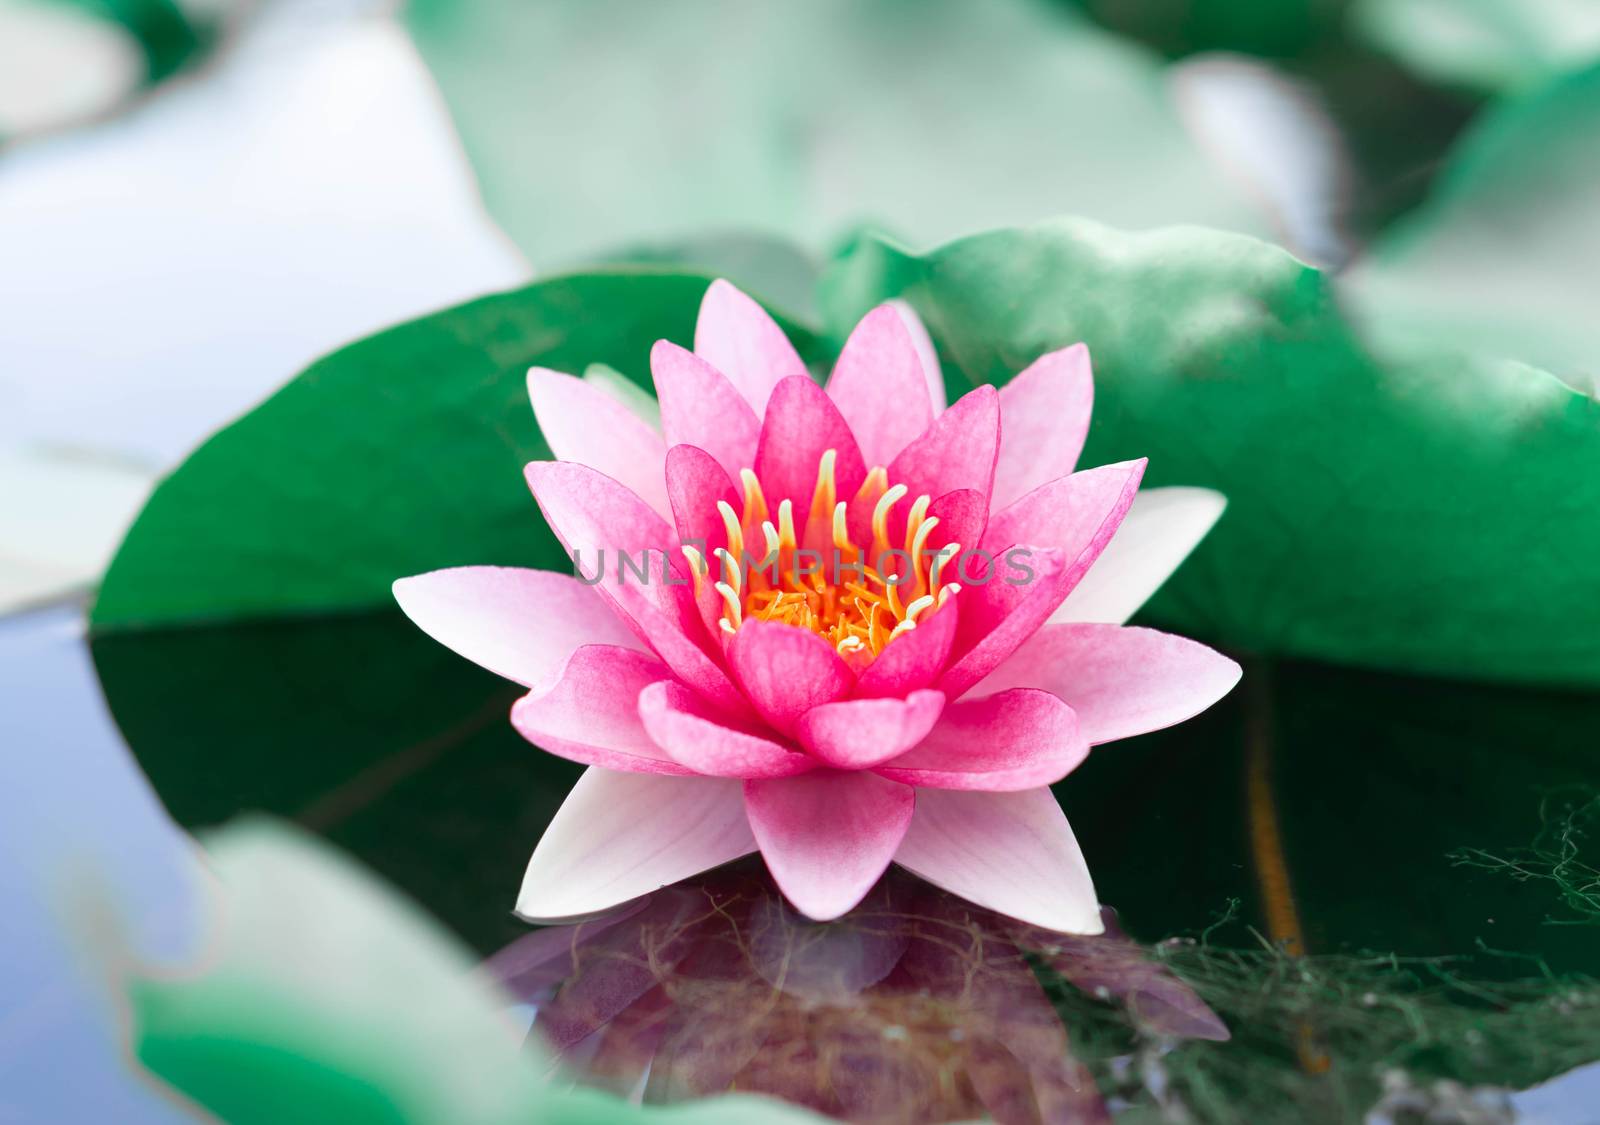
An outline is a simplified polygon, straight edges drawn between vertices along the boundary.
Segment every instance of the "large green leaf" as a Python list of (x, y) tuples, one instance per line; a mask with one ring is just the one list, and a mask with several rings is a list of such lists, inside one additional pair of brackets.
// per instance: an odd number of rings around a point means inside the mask
[(1346, 290), (1376, 341), (1387, 350), (1402, 355), (1445, 345), (1540, 365), (1584, 390), (1600, 386), (1600, 220), (1600, 62), (1530, 95), (1497, 107), (1477, 125), (1455, 153), (1432, 198), (1378, 244), (1370, 257), (1346, 278)]
[(1600, 8), (1590, 0), (1357, 0), (1351, 17), (1362, 33), (1424, 75), (1442, 81), (1498, 92), (1530, 88), (1569, 69), (1583, 65), (1600, 55)]
[(520, 470), (528, 460), (549, 456), (526, 399), (525, 374), (531, 364), (579, 372), (601, 362), (647, 385), (648, 348), (657, 337), (689, 341), (706, 276), (618, 267), (544, 282), (472, 303), (383, 332), (321, 360), (250, 414), (206, 443), (157, 489), (106, 574), (91, 619), (97, 631), (388, 606), (394, 578), (441, 567), (469, 563), (570, 567), (530, 498)]
[(1600, 683), (1600, 610), (1594, 597), (1593, 560), (1600, 555), (1600, 407), (1547, 374), (1518, 365), (1443, 356), (1385, 370), (1365, 356), (1339, 317), (1325, 276), (1279, 250), (1247, 238), (1189, 228), (1125, 235), (1092, 223), (1070, 220), (967, 238), (920, 256), (883, 241), (864, 241), (840, 261), (826, 283), (825, 309), (836, 331), (877, 300), (902, 295), (923, 313), (958, 386), (1003, 382), (1044, 351), (1084, 339), (1095, 361), (1097, 402), (1087, 455), (1089, 464), (1149, 455), (1148, 484), (1210, 485), (1229, 496), (1229, 512), (1191, 560), (1150, 606), (1151, 618), (1247, 649), (1404, 669), (1535, 682)]
[(1154, 55), (1041, 0), (824, 0), (784, 6), (701, 0), (662, 5), (613, 0), (532, 4), (516, 0), (416, 0), (405, 15), (459, 127), (491, 211), (537, 266), (610, 245), (736, 227), (777, 230), (816, 250), (863, 219), (889, 220), (907, 237), (936, 240), (986, 226), (1072, 211), (1131, 226), (1188, 221), (1259, 232), (1266, 224), (1247, 195), (1204, 156), (1182, 125), (1162, 63)]

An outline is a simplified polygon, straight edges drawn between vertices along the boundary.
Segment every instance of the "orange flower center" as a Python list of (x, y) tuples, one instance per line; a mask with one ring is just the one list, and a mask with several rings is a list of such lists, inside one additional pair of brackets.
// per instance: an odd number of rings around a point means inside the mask
[[(748, 619), (777, 622), (811, 630), (832, 644), (840, 655), (858, 669), (871, 662), (892, 640), (916, 628), (918, 622), (959, 592), (961, 586), (942, 577), (962, 548), (953, 542), (931, 550), (928, 540), (940, 521), (927, 515), (932, 498), (919, 495), (904, 513), (903, 532), (895, 510), (909, 495), (905, 484), (890, 485), (885, 468), (874, 467), (850, 501), (837, 498), (833, 449), (821, 456), (814, 494), (803, 524), (797, 524), (791, 500), (784, 499), (772, 513), (754, 471), (742, 469), (743, 501), (740, 513), (725, 501), (718, 502), (729, 545), (716, 551), (719, 580), (713, 584), (724, 609), (719, 625), (731, 635)], [(692, 546), (682, 547), (698, 581), (707, 577), (712, 565)], [(863, 526), (856, 542), (851, 533), (852, 512)]]

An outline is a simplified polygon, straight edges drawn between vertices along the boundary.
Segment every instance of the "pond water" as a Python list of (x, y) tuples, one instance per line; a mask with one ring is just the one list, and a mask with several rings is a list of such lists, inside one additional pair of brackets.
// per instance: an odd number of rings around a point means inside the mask
[[(583, 926), (531, 931), (508, 912), (525, 860), (579, 768), (528, 749), (505, 721), (514, 690), (429, 642), (396, 614), (97, 637), (87, 650), (74, 607), (10, 618), (0, 629), (8, 748), (5, 831), (10, 899), (4, 994), (24, 997), (0, 1026), (0, 1110), (49, 1104), (52, 1119), (172, 1120), (171, 1113), (128, 1079), (92, 992), (71, 976), (45, 899), (65, 856), (111, 867), (153, 951), (180, 952), (189, 929), (183, 837), (161, 813), (196, 828), (261, 808), (321, 833), (413, 896), (480, 952), (584, 1080), (656, 1101), (731, 1088), (766, 1090), (853, 1120), (1301, 1120), (1600, 1121), (1600, 985), (1600, 927), (1587, 877), (1598, 851), (1583, 831), (1600, 821), (1591, 777), (1600, 698), (1457, 684), (1306, 665), (1248, 661), (1245, 686), (1204, 717), (1179, 729), (1102, 748), (1057, 789), (1115, 919), (1106, 938), (1071, 938), (1020, 926), (896, 873), (841, 923), (818, 927), (792, 914), (753, 860), (711, 873)], [(64, 1066), (90, 1078), (58, 1090)]]

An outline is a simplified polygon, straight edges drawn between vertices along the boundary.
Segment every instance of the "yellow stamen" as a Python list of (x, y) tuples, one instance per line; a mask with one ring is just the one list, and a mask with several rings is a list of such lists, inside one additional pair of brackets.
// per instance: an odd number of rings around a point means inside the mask
[(904, 497), (909, 491), (904, 484), (896, 484), (881, 496), (874, 509), (871, 524), (874, 537), (875, 556), (887, 550), (889, 546), (887, 527), (888, 516), (895, 503)]
[(696, 597), (700, 594), (704, 580), (709, 572), (708, 564), (703, 554), (695, 546), (688, 544), (684, 544), (679, 547), (682, 554), (688, 563), (693, 577), (693, 586)]
[(929, 591), (937, 593), (939, 589), (944, 567), (951, 560), (959, 556), (961, 545), (957, 543), (950, 543), (934, 554), (929, 573)]
[(833, 546), (841, 552), (851, 551), (853, 556), (854, 547), (849, 538), (847, 522), (847, 502), (840, 501), (836, 505), (833, 512), (832, 535)]
[[(932, 498), (919, 494), (907, 511), (904, 533), (893, 538), (905, 548), (891, 556), (890, 515), (910, 493), (905, 484), (892, 484), (884, 467), (873, 467), (851, 501), (838, 497), (836, 450), (822, 454), (803, 528), (796, 526), (795, 502), (786, 498), (770, 509), (761, 484), (751, 469), (740, 471), (744, 508), (720, 500), (718, 509), (729, 543), (714, 553), (724, 572), (715, 588), (725, 608), (718, 627), (731, 636), (747, 618), (780, 623), (817, 632), (858, 670), (873, 660), (891, 641), (916, 629), (919, 621), (960, 591), (955, 582), (941, 586), (944, 569), (961, 548), (953, 543), (934, 550), (931, 545), (940, 520), (928, 515)], [(698, 583), (708, 573), (707, 559), (696, 550), (683, 548)], [(866, 515), (871, 543), (858, 543), (851, 538), (852, 511), (858, 528)], [(802, 569), (800, 547), (824, 554), (831, 543), (832, 553), (819, 567), (809, 558)], [(747, 574), (740, 566), (756, 543), (766, 551)]]
[(735, 628), (742, 623), (742, 604), (735, 590), (727, 582), (717, 582), (714, 587), (721, 596), (727, 609), (723, 618), (723, 622), (730, 622)]
[(730, 585), (736, 592), (742, 589), (743, 581), (743, 572), (739, 562), (729, 550), (722, 548), (718, 548), (715, 553), (723, 569), (723, 582)]
[(932, 517), (920, 523), (908, 547), (908, 553), (911, 558), (911, 568), (914, 575), (918, 578), (919, 583), (923, 573), (922, 560), (922, 554), (929, 536), (940, 523), (939, 517)]
[(722, 517), (728, 542), (728, 550), (737, 556), (743, 552), (743, 532), (739, 518), (729, 503), (724, 500), (718, 500), (717, 505), (719, 513)]
[(740, 477), (744, 492), (744, 526), (748, 528), (758, 526), (767, 519), (768, 511), (762, 487), (753, 470), (746, 468), (741, 470)]
[(780, 503), (779, 510), (778, 533), (781, 546), (792, 550), (799, 544), (795, 534), (792, 502), (786, 498)]
[(820, 460), (817, 479), (808, 513), (807, 525), (809, 530), (812, 525), (826, 526), (826, 521), (832, 518), (837, 500), (837, 490), (835, 474), (836, 450), (830, 449), (824, 452)]

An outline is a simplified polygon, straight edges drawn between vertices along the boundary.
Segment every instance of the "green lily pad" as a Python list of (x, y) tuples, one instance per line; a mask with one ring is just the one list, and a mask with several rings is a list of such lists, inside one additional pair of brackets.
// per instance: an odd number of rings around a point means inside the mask
[(1528, 96), (1499, 105), (1476, 124), (1454, 154), (1428, 203), (1396, 226), (1344, 280), (1344, 291), (1377, 345), (1397, 355), (1461, 348), (1541, 366), (1591, 394), (1600, 383), (1600, 229), (1600, 70), (1598, 62)]
[(816, 251), (864, 219), (891, 221), (907, 238), (934, 239), (1071, 210), (1129, 226), (1191, 221), (1258, 233), (1268, 228), (1254, 201), (1205, 156), (1182, 124), (1161, 59), (1065, 10), (1036, 0), (922, 0), (832, 0), (781, 6), (702, 0), (665, 6), (606, 0), (575, 5), (417, 0), (405, 17), (456, 121), (491, 212), (536, 265), (567, 261), (604, 245), (673, 239), (711, 229), (776, 230)]
[(825, 281), (824, 311), (835, 333), (878, 300), (904, 296), (922, 313), (941, 350), (955, 391), (979, 382), (1002, 383), (1042, 352), (1084, 340), (1094, 360), (1097, 399), (1085, 463), (1149, 455), (1148, 485), (1207, 485), (1229, 496), (1229, 511), (1193, 557), (1147, 608), (1151, 620), (1255, 652), (1467, 677), (1581, 685), (1600, 684), (1600, 612), (1594, 608), (1593, 559), (1600, 556), (1600, 406), (1546, 373), (1516, 364), (1436, 354), (1422, 362), (1382, 367), (1367, 356), (1341, 318), (1327, 276), (1273, 247), (1238, 235), (1182, 228), (1127, 235), (1086, 221), (1065, 220), (962, 239), (921, 256), (883, 240), (864, 240), (844, 256)]

